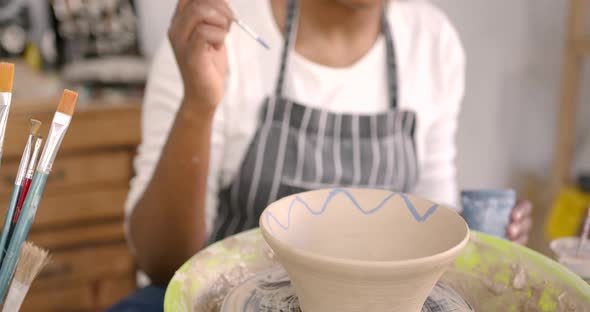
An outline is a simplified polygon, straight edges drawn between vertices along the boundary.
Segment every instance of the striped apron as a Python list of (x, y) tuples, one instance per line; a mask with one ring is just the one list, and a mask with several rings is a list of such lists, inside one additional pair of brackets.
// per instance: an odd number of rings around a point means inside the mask
[(218, 212), (210, 238), (210, 244), (226, 237), (258, 226), (258, 220), (265, 207), (281, 197), (312, 189), (337, 187), (364, 187), (406, 192), (411, 191), (418, 179), (418, 168), (414, 136), (416, 124), (416, 113), (398, 109), (398, 95), (395, 53), (391, 30), (387, 18), (383, 16), (382, 31), (386, 41), (388, 88), (391, 109), (385, 112), (372, 115), (340, 114), (309, 107), (284, 97), (283, 88), (289, 55), (295, 41), (298, 7), (297, 0), (290, 0), (285, 28), (285, 42), (281, 57), (281, 64), (275, 94), (266, 99), (262, 110), (260, 123), (234, 181), (219, 192)]

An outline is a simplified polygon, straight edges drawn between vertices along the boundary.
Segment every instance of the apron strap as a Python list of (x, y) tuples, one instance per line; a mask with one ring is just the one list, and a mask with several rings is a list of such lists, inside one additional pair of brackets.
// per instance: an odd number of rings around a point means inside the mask
[[(287, 16), (284, 28), (284, 44), (282, 49), (279, 73), (274, 94), (276, 98), (282, 97), (284, 92), (284, 87), (288, 61), (290, 52), (295, 44), (298, 24), (299, 5), (297, 0), (288, 0)], [(382, 32), (386, 41), (386, 58), (387, 66), (388, 94), (391, 108), (397, 108), (398, 104), (398, 83), (396, 59), (393, 36), (386, 13), (386, 8), (384, 8), (382, 14)]]
[(275, 93), (275, 97), (278, 98), (282, 97), (283, 94), (284, 82), (286, 74), (286, 69), (291, 48), (295, 45), (297, 31), (293, 29), (296, 28), (298, 23), (297, 19), (299, 8), (297, 0), (288, 0), (288, 4), (287, 15), (284, 28), (284, 42), (283, 49), (281, 55), (281, 60), (280, 64), (278, 80), (276, 86)]
[(382, 30), (385, 37), (386, 43), (386, 52), (387, 72), (388, 98), (389, 96), (390, 106), (394, 109), (398, 107), (398, 86), (397, 65), (394, 41), (393, 36), (388, 17), (387, 18), (386, 12), (387, 8), (384, 7), (382, 13)]

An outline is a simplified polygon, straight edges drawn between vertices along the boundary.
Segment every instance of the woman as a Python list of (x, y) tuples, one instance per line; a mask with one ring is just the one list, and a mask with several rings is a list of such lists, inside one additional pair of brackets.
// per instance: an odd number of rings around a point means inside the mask
[[(303, 190), (338, 185), (384, 188), (417, 194), (451, 205), (456, 205), (455, 156), (455, 133), (464, 84), (464, 54), (456, 32), (443, 14), (424, 1), (338, 0), (259, 0), (255, 6), (248, 0), (232, 0), (231, 5), (221, 0), (180, 0), (169, 31), (169, 40), (155, 58), (144, 105), (144, 139), (136, 160), (137, 177), (133, 180), (128, 203), (128, 235), (139, 265), (155, 284), (165, 285), (177, 267), (208, 243), (256, 226), (259, 215), (267, 204), (280, 197)], [(522, 243), (526, 241), (530, 225), (530, 204), (524, 203), (515, 208), (513, 224), (507, 229), (511, 239)], [(265, 50), (238, 28), (231, 27), (234, 11), (272, 46), (270, 51)], [(144, 296), (140, 292), (125, 304), (132, 306)], [(150, 288), (152, 292), (162, 295), (163, 291)]]

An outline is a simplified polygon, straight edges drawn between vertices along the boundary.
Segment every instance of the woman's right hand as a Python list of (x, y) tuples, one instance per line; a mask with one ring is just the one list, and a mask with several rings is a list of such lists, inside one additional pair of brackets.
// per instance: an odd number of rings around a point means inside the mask
[(224, 91), (224, 82), (227, 69), (227, 54), (224, 42), (230, 28), (233, 18), (233, 13), (225, 0), (180, 0), (178, 4), (168, 33), (182, 77), (184, 85), (184, 101), (186, 105), (190, 105), (192, 110), (203, 112), (213, 112), (222, 99)]

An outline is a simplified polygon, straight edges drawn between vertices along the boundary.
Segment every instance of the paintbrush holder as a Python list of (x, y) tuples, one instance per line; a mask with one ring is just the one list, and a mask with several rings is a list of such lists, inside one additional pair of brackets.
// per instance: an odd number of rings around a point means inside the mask
[(302, 310), (306, 312), (349, 311), (393, 311), (414, 312), (419, 311), (437, 281), (466, 245), (469, 238), (469, 230), (465, 222), (455, 211), (415, 196), (400, 194), (382, 190), (358, 189), (333, 189), (307, 192), (283, 198), (270, 205), (263, 213), (260, 220), (262, 234), (289, 275), (299, 299)]

